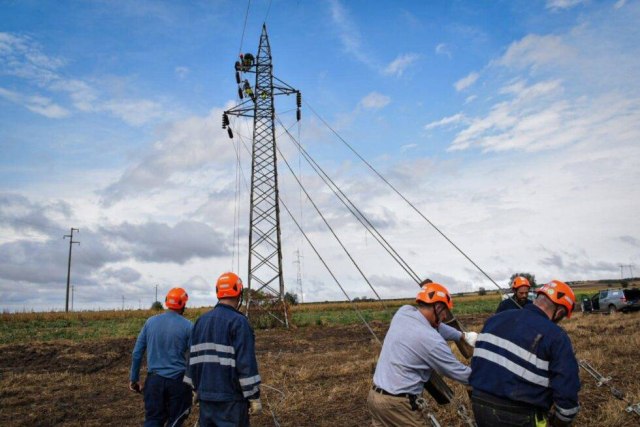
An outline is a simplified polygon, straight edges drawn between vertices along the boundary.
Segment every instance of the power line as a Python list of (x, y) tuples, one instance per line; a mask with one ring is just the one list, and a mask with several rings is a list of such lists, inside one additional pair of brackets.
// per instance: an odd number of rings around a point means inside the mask
[(479, 271), (497, 287), (502, 289), (494, 280), (447, 236), (432, 222), (412, 203), (383, 176), (365, 159), (335, 130), (313, 109), (305, 99), (305, 103), (309, 108), (328, 129), (342, 142), (377, 176), (386, 184), (403, 200), (421, 217), (462, 255)]

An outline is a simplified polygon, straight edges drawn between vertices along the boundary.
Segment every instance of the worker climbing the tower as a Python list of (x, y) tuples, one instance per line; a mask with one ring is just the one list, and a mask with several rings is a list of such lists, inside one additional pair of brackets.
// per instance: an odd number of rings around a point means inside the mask
[(255, 62), (255, 60), (254, 56), (250, 53), (246, 53), (244, 54), (240, 54), (240, 60), (236, 61), (235, 65), (236, 71), (240, 71), (245, 72), (249, 71), (253, 66)]
[(250, 84), (249, 84), (248, 80), (245, 79), (244, 81), (243, 88), (244, 93), (248, 96), (255, 102), (255, 96)]

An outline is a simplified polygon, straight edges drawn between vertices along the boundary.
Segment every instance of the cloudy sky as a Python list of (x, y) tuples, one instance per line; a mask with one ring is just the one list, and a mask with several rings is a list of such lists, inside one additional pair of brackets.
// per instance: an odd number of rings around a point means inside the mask
[[(28, 1), (0, 1), (0, 302), (2, 310), (64, 310), (70, 228), (75, 227), (72, 270), (75, 309), (148, 307), (153, 300), (157, 284), (160, 298), (173, 286), (186, 287), (192, 307), (215, 304), (214, 282), (218, 275), (232, 268), (246, 280), (250, 167), (250, 124), (232, 117), (236, 138), (230, 140), (220, 126), (222, 111), (238, 103), (233, 65), (240, 52), (256, 52), (263, 21), (268, 26), (276, 76), (303, 92), (302, 122), (295, 124), (295, 99), (277, 97), (278, 118), (292, 135), (277, 127), (278, 146), (309, 194), (373, 286), (384, 297), (412, 296), (417, 286), (333, 196), (299, 154), (290, 137), (298, 138), (309, 153), (366, 215), (419, 276), (436, 279), (455, 292), (494, 286), (361, 162), (336, 135), (346, 141), (501, 286), (516, 270), (534, 273), (538, 281), (616, 278), (640, 271), (640, 25), (640, 2), (633, 0), (510, 0), (479, 3), (472, 1), (360, 1), (332, 0), (311, 2), (287, 0), (221, 1)], [(281, 197), (351, 297), (372, 296), (370, 288), (333, 238), (282, 160), (279, 165)], [(345, 299), (285, 210), (282, 214), (283, 268), (287, 290), (300, 294), (299, 273), (305, 302)]]

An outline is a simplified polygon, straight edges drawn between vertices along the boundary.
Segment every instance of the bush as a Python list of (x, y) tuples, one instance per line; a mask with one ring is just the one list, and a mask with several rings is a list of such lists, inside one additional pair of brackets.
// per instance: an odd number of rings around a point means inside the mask
[(485, 288), (484, 287), (480, 287), (479, 290), (478, 294), (481, 296), (483, 296), (487, 294), (487, 292)]
[(152, 304), (151, 309), (152, 310), (159, 311), (163, 310), (163, 306), (161, 302), (157, 301), (156, 301)]

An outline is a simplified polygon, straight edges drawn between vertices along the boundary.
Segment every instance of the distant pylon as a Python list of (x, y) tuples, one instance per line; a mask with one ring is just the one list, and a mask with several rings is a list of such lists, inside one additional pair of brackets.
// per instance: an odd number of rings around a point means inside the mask
[[(239, 89), (239, 96), (245, 99), (242, 103), (223, 113), (223, 127), (228, 129), (229, 136), (233, 137), (228, 116), (232, 115), (249, 117), (253, 116), (253, 131), (248, 265), (247, 298), (246, 312), (249, 317), (252, 304), (270, 311), (270, 315), (276, 318), (284, 325), (288, 327), (288, 317), (284, 300), (285, 291), (283, 277), (279, 198), (275, 133), (274, 124), (275, 115), (274, 96), (297, 94), (297, 118), (300, 119), (300, 92), (277, 79), (278, 84), (274, 86), (273, 66), (270, 45), (265, 24), (263, 24), (258, 51), (254, 62), (246, 60), (249, 55), (244, 54), (243, 61), (236, 63), (236, 82), (242, 85)], [(253, 90), (248, 83), (248, 79), (240, 78), (240, 73), (255, 73), (255, 84)], [(276, 305), (282, 306), (280, 315), (273, 314)], [(264, 296), (268, 301), (253, 301)]]
[(62, 239), (70, 238), (69, 246), (68, 263), (67, 281), (66, 288), (65, 312), (69, 312), (69, 305), (70, 283), (71, 262), (72, 252), (72, 245), (81, 243), (73, 240), (73, 235), (74, 231), (79, 232), (79, 229), (71, 228), (70, 231), (70, 235), (64, 235)]

